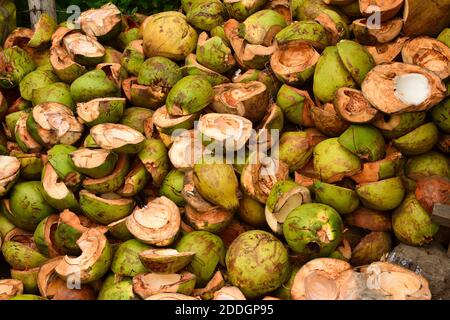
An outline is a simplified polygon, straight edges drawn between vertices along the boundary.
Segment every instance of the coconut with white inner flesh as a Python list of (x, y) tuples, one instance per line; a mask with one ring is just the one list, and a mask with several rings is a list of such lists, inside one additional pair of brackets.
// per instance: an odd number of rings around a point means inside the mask
[(447, 93), (447, 89), (439, 77), (435, 74), (418, 66), (395, 62), (388, 64), (378, 65), (369, 72), (361, 86), (364, 97), (369, 101), (372, 106), (381, 111), (388, 114), (410, 112), (425, 111), (436, 105), (446, 97)]
[(71, 159), (76, 170), (93, 178), (101, 178), (108, 175), (112, 173), (117, 162), (118, 157), (116, 153), (112, 152), (111, 150), (101, 149), (95, 149), (81, 148), (69, 154)]
[(223, 147), (227, 151), (240, 150), (247, 142), (250, 138), (252, 131), (252, 122), (245, 118), (237, 115), (214, 113), (209, 113), (200, 117), (198, 127), (197, 128), (202, 136), (203, 141), (207, 143), (211, 142), (214, 146), (218, 143), (219, 147)]
[(6, 156), (0, 156), (0, 197), (6, 194), (18, 178), (20, 173), (20, 165), (21, 167), (20, 161), (16, 157)]
[(195, 287), (196, 277), (194, 274), (187, 272), (183, 272), (179, 274), (174, 273), (172, 274), (163, 274), (153, 273), (141, 274), (133, 277), (133, 291), (143, 299), (145, 299), (153, 295), (160, 293), (178, 293), (190, 295)]
[(97, 37), (101, 39), (115, 36), (121, 29), (122, 15), (119, 9), (112, 3), (108, 3), (98, 9), (93, 9), (86, 11), (81, 14), (79, 18), (80, 26), (84, 33), (88, 35)]
[(95, 143), (99, 145), (103, 149), (110, 150), (114, 150), (119, 152), (132, 153), (136, 153), (140, 151), (143, 145), (145, 138), (140, 132), (125, 125), (109, 123), (97, 125), (91, 128), (90, 133)]
[(150, 201), (147, 205), (142, 208), (137, 207), (127, 219), (126, 221), (126, 225), (131, 234), (133, 234), (136, 238), (145, 243), (158, 246), (166, 246), (171, 244), (175, 239), (180, 229), (181, 219), (179, 209), (174, 202), (163, 196)]
[(192, 260), (195, 254), (194, 252), (179, 252), (174, 249), (151, 249), (143, 251), (139, 254), (139, 258), (146, 268), (151, 271), (157, 273), (175, 273), (181, 270), (189, 264)]
[(60, 181), (57, 173), (51, 164), (47, 163), (44, 167), (42, 177), (43, 195), (47, 202), (54, 207), (60, 210), (63, 210), (67, 208), (74, 210), (78, 209), (78, 204), (74, 194), (67, 187), (64, 182)]

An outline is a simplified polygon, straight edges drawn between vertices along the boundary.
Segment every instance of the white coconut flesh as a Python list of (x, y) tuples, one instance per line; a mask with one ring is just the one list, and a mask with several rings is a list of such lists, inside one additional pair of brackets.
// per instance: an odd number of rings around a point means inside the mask
[(94, 58), (98, 57), (102, 57), (105, 53), (105, 48), (98, 42), (94, 38), (84, 35), (80, 33), (74, 33), (67, 35), (63, 38), (63, 42), (64, 46), (67, 51), (71, 55), (72, 59), (77, 55)]
[(90, 134), (94, 140), (101, 148), (109, 150), (116, 149), (128, 145), (135, 145), (140, 143), (144, 141), (145, 137), (138, 131), (127, 126), (119, 124), (100, 124), (91, 128)]
[(424, 75), (417, 73), (410, 73), (397, 76), (394, 80), (395, 94), (396, 97), (405, 104), (411, 106), (417, 106), (421, 104), (427, 100), (430, 96), (431, 92), (431, 88), (428, 79)]
[(77, 106), (77, 113), (80, 118), (85, 122), (91, 122), (97, 120), (100, 115), (100, 106), (111, 103), (117, 101), (123, 102), (126, 100), (123, 98), (99, 98), (83, 103), (78, 103)]
[[(80, 272), (89, 272), (103, 252), (107, 241), (103, 233), (103, 231), (97, 228), (92, 228), (83, 233), (76, 243), (82, 252), (80, 256), (74, 257), (65, 256), (55, 269), (57, 273), (65, 277), (78, 274)], [(81, 279), (83, 279), (83, 274), (81, 274)]]
[(51, 164), (47, 163), (44, 169), (44, 173), (42, 179), (42, 184), (45, 191), (49, 197), (56, 200), (63, 199), (67, 196), (70, 192), (66, 185), (62, 182), (58, 182), (59, 177), (57, 173)]
[(179, 230), (181, 222), (180, 211), (174, 202), (163, 196), (150, 202), (143, 208), (136, 208), (126, 221), (126, 225), (129, 231), (137, 238), (144, 242), (152, 244), (157, 244), (172, 240), (175, 237)]
[(99, 167), (104, 164), (107, 160), (111, 152), (110, 150), (100, 149), (91, 149), (83, 148), (70, 153), (70, 156), (74, 164), (77, 168), (91, 169)]
[(4, 186), (7, 182), (8, 183), (12, 180), (18, 175), (20, 167), (20, 162), (16, 157), (6, 156), (0, 156), (0, 186)]
[(249, 120), (240, 116), (214, 113), (209, 113), (200, 118), (198, 130), (204, 135), (214, 141), (223, 142), (225, 147), (237, 150), (241, 149), (250, 138), (252, 131), (252, 122)]

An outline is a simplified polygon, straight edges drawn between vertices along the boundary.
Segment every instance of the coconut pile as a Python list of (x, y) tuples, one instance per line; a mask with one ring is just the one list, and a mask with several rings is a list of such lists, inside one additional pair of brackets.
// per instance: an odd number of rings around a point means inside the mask
[(430, 274), (408, 269), (387, 258), (397, 244), (426, 249), (430, 243), (440, 253), (441, 264), (450, 263), (446, 253), (450, 239), (450, 222), (444, 219), (445, 209), (436, 220), (436, 205), (450, 205), (450, 9), (448, 1), (396, 0), (183, 0), (179, 11), (160, 12), (150, 16), (122, 14), (112, 3), (82, 13), (77, 21), (58, 23), (44, 13), (33, 29), (17, 28), (0, 45), (0, 226), (1, 263), (10, 271), (0, 279), (0, 299), (31, 300), (212, 300), (275, 299), (314, 300), (428, 300), (436, 297)]

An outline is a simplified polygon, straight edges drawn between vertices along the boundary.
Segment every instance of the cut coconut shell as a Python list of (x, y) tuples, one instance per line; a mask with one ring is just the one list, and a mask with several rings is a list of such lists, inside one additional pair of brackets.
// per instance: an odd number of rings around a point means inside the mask
[(62, 43), (65, 49), (69, 54), (73, 61), (82, 65), (95, 65), (99, 63), (103, 62), (105, 54), (105, 48), (97, 41), (95, 37), (85, 35), (77, 31), (69, 31), (62, 39)]
[(248, 164), (245, 165), (241, 175), (241, 185), (244, 191), (250, 196), (261, 203), (265, 204), (268, 196), (273, 186), (279, 181), (288, 179), (289, 173), (289, 167), (283, 162), (279, 160), (276, 161), (271, 158), (255, 152), (255, 153), (249, 156)]
[(110, 150), (114, 150), (118, 152), (133, 153), (138, 153), (142, 149), (145, 139), (145, 138), (140, 132), (125, 125), (119, 124), (106, 123), (97, 125), (91, 128), (90, 133), (96, 144), (97, 144), (103, 149)]
[(185, 171), (191, 168), (193, 168), (194, 164), (198, 162), (204, 154), (203, 151), (204, 148), (201, 140), (193, 130), (185, 131), (173, 138), (172, 145), (168, 153), (170, 161), (175, 168)]
[(213, 296), (213, 300), (246, 300), (246, 297), (238, 287), (230, 286), (226, 286), (215, 292)]
[(352, 24), (353, 33), (360, 44), (367, 45), (375, 45), (380, 44), (387, 43), (394, 40), (400, 33), (402, 29), (403, 25), (403, 20), (400, 18), (395, 18), (382, 23), (378, 28), (371, 27), (367, 25), (367, 19), (362, 19), (354, 20)]
[(160, 246), (166, 246), (172, 243), (179, 232), (181, 219), (179, 209), (174, 202), (163, 196), (150, 201), (144, 208), (136, 208), (131, 215), (127, 218), (126, 223), (128, 230), (138, 239), (145, 243)]
[(406, 36), (416, 36), (421, 35), (436, 36), (444, 28), (450, 24), (450, 3), (445, 0), (428, 1), (416, 0), (405, 0), (405, 3), (403, 16), (404, 24), (403, 31)]
[(200, 133), (205, 144), (211, 143), (214, 148), (218, 143), (218, 147), (221, 147), (228, 151), (235, 150), (240, 150), (247, 142), (249, 140), (252, 133), (252, 122), (245, 118), (237, 115), (216, 113), (209, 113), (200, 117), (197, 128)]
[(430, 214), (432, 214), (434, 205), (437, 203), (446, 205), (450, 205), (450, 181), (448, 178), (440, 176), (432, 176), (430, 177), (424, 178), (417, 181), (416, 186), (415, 195), (421, 206)]
[(190, 295), (195, 287), (196, 277), (194, 274), (187, 272), (183, 272), (180, 274), (163, 274), (151, 273), (138, 275), (133, 278), (133, 291), (143, 299), (145, 299), (153, 295), (160, 293), (178, 293)]
[(104, 5), (98, 9), (93, 9), (85, 11), (80, 15), (79, 20), (80, 26), (84, 33), (90, 36), (97, 37), (101, 41), (108, 40), (118, 35), (122, 29), (122, 15), (119, 9), (112, 3), (107, 3), (109, 4)]
[(324, 134), (331, 137), (335, 137), (341, 134), (348, 128), (350, 124), (338, 115), (334, 106), (332, 103), (325, 103), (327, 104), (311, 107), (311, 116), (317, 129), (318, 129)]
[(112, 255), (110, 244), (104, 235), (107, 229), (101, 228), (91, 228), (84, 232), (76, 242), (82, 252), (80, 256), (74, 257), (65, 256), (55, 268), (57, 274), (64, 279), (74, 281), (79, 281), (82, 283), (88, 283), (99, 279), (105, 275), (110, 266)]
[(214, 296), (215, 292), (216, 292), (224, 287), (225, 283), (225, 281), (221, 272), (222, 271), (217, 271), (212, 278), (207, 284), (204, 288), (196, 289), (193, 291), (193, 295), (196, 296), (200, 297), (204, 300), (211, 300)]
[(346, 290), (342, 290), (339, 278), (343, 272), (351, 269), (351, 265), (344, 261), (336, 259), (326, 258), (319, 258), (306, 263), (296, 274), (291, 290), (292, 299), (297, 300), (336, 300), (345, 299)]
[(21, 295), (23, 292), (23, 285), (22, 281), (13, 279), (1, 279), (0, 282), (0, 300), (8, 300), (13, 297), (17, 295)]
[(4, 196), (9, 190), (16, 181), (20, 173), (20, 169), (21, 165), (20, 161), (15, 157), (7, 156), (0, 156), (0, 169), (1, 167), (0, 176), (0, 196)]
[(186, 222), (196, 230), (200, 230), (207, 231), (213, 233), (217, 233), (221, 231), (228, 226), (231, 221), (234, 213), (219, 207), (215, 207), (210, 210), (201, 212), (196, 210), (191, 205), (186, 205), (185, 210), (184, 217)]
[(192, 260), (195, 254), (194, 252), (179, 252), (174, 249), (151, 249), (143, 251), (139, 254), (139, 258), (145, 267), (149, 270), (155, 273), (165, 274), (176, 273), (186, 267)]
[(81, 148), (69, 154), (72, 161), (73, 165), (76, 170), (93, 178), (101, 178), (110, 174), (111, 174), (115, 167), (118, 158), (117, 154), (109, 150), (101, 149), (93, 149)]
[(407, 269), (394, 264), (383, 262), (375, 262), (361, 270), (366, 278), (367, 288), (375, 291), (381, 295), (387, 300), (431, 300), (431, 294), (428, 282), (424, 277)]
[(391, 217), (390, 213), (368, 209), (363, 207), (361, 207), (343, 219), (346, 225), (360, 228), (372, 231), (377, 231), (379, 232), (392, 230)]
[(126, 98), (98, 98), (88, 102), (82, 103), (77, 103), (77, 112), (78, 116), (86, 125), (90, 127), (94, 126), (98, 124), (107, 123), (117, 123), (121, 119), (126, 103)]
[(381, 20), (384, 21), (388, 20), (396, 15), (401, 9), (405, 0), (359, 0), (359, 4), (361, 13), (366, 16), (369, 16), (375, 13), (381, 13)]
[(345, 88), (339, 88), (336, 94), (334, 102), (335, 109), (343, 119), (349, 122), (354, 123), (366, 123), (372, 121), (375, 117), (378, 111), (371, 106), (369, 102), (365, 98), (361, 91), (355, 89), (343, 87)]
[(168, 113), (166, 108), (164, 105), (163, 107), (156, 109), (152, 117), (153, 123), (159, 131), (169, 135), (173, 133), (175, 130), (182, 129), (191, 130), (194, 126), (194, 122), (198, 119), (198, 114), (185, 115), (179, 116), (173, 116)]
[(155, 294), (145, 299), (146, 300), (200, 300), (200, 298), (195, 298), (184, 294), (174, 293), (157, 293), (159, 294)]
[(217, 207), (212, 204), (205, 199), (201, 195), (198, 190), (195, 186), (194, 179), (194, 174), (193, 170), (188, 170), (185, 174), (183, 188), (181, 192), (182, 196), (191, 207), (196, 210), (200, 212), (207, 212), (215, 209)]
[(450, 76), (450, 48), (440, 41), (427, 37), (418, 37), (408, 41), (404, 46), (402, 50), (402, 54), (403, 62), (416, 65), (433, 72), (439, 76), (443, 80)]
[(372, 46), (366, 46), (366, 48), (373, 57), (376, 64), (378, 65), (380, 64), (393, 62), (400, 53), (404, 45), (408, 39), (407, 37), (398, 37), (397, 39), (391, 42), (383, 44)]
[(401, 63), (391, 63), (376, 66), (367, 75), (362, 85), (362, 91), (366, 99), (377, 109), (385, 113), (390, 114), (415, 111), (425, 111), (437, 104), (445, 98), (447, 94), (447, 89), (437, 75), (418, 66)]
[(237, 115), (248, 119), (251, 121), (256, 122), (262, 119), (269, 105), (269, 92), (265, 84), (258, 81), (252, 81), (247, 83), (230, 83), (219, 85), (214, 87), (215, 95), (214, 100), (211, 105), (211, 107), (215, 112), (220, 113)]

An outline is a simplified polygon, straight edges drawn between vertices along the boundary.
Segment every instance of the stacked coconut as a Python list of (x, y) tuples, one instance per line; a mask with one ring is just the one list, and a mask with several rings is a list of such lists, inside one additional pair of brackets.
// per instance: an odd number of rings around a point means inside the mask
[(447, 246), (446, 229), (431, 221), (433, 203), (448, 203), (450, 168), (449, 158), (450, 110), (447, 82), (450, 72), (449, 7), (439, 0), (423, 9), (423, 1), (315, 0), (292, 1), (184, 0), (179, 12), (124, 16), (113, 4), (83, 12), (77, 22), (58, 25), (44, 13), (34, 29), (18, 28), (5, 40), (0, 56), (0, 111), (3, 127), (0, 137), (0, 230), (3, 258), (10, 266), (10, 279), (0, 280), (0, 299), (244, 299), (248, 298), (313, 299), (431, 299), (427, 279), (400, 266), (381, 261), (397, 241), (420, 247), (436, 240)]

